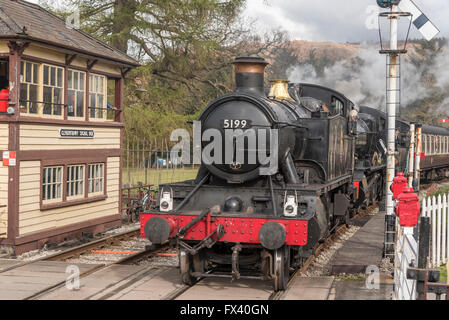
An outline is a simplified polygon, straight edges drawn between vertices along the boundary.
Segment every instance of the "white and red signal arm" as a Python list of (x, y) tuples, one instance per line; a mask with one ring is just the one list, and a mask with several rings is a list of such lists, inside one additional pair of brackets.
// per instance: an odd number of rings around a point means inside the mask
[(449, 123), (449, 119), (440, 119), (440, 122), (443, 123)]
[(411, 20), (413, 24), (428, 42), (431, 40), (441, 32), (435, 25), (418, 7), (412, 0), (401, 0), (398, 5), (400, 10), (404, 12), (408, 12), (412, 14)]

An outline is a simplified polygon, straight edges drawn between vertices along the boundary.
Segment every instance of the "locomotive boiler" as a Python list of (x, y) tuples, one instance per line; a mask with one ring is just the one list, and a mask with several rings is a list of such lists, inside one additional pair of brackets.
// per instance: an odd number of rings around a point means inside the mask
[(179, 248), (180, 269), (183, 282), (190, 285), (200, 277), (227, 276), (235, 279), (255, 276), (273, 280), (275, 290), (285, 290), (292, 269), (299, 267), (312, 253), (314, 248), (341, 224), (348, 221), (353, 205), (357, 200), (357, 190), (353, 185), (356, 120), (352, 115), (354, 104), (342, 94), (329, 88), (308, 84), (290, 84), (286, 81), (273, 81), (271, 90), (267, 92), (264, 87), (264, 71), (267, 63), (261, 58), (243, 57), (234, 61), (236, 90), (211, 102), (200, 115), (202, 143), (202, 163), (196, 180), (159, 186), (160, 199), (156, 210), (141, 214), (141, 234), (156, 246), (170, 241), (175, 242)]

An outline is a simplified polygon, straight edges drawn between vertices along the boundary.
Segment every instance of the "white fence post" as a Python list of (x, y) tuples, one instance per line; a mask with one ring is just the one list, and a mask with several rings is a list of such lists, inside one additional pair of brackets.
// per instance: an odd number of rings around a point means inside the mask
[(431, 198), (432, 208), (432, 216), (431, 220), (432, 234), (432, 241), (431, 239), (432, 245), (432, 267), (436, 265), (436, 199), (433, 195)]
[(407, 279), (407, 269), (412, 265), (417, 268), (418, 254), (418, 245), (412, 234), (410, 235), (404, 234), (404, 228), (399, 226), (395, 260), (395, 300), (416, 300), (416, 281)]
[(443, 203), (442, 209), (443, 211), (441, 224), (442, 226), (442, 264), (445, 264), (447, 261), (447, 238), (446, 240), (447, 234), (447, 222), (446, 224), (447, 218), (447, 197), (445, 193), (443, 196)]
[(433, 196), (422, 199), (422, 217), (430, 217), (431, 229), (431, 245), (432, 247), (430, 251), (431, 259), (431, 267), (439, 267), (449, 262), (449, 194), (442, 194), (444, 195)]
[[(446, 237), (447, 235), (446, 244), (446, 263), (448, 263), (449, 261), (448, 262), (449, 256), (449, 212), (447, 217), (446, 215), (446, 221), (443, 221), (443, 222), (446, 226)], [(446, 206), (449, 211), (449, 204), (447, 203), (446, 202)], [(449, 200), (449, 195), (447, 198), (448, 202)]]
[(441, 239), (442, 227), (441, 229), (442, 222), (441, 224), (442, 218), (442, 202), (441, 195), (438, 195), (437, 200), (437, 207), (436, 222), (437, 234), (436, 232), (437, 244), (436, 263), (435, 267), (439, 267), (441, 264)]

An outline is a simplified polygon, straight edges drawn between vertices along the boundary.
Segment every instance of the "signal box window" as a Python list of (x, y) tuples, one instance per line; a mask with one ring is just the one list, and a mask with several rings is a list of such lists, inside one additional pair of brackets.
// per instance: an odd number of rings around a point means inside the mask
[(89, 89), (90, 95), (89, 99), (90, 119), (102, 119), (106, 120), (107, 114), (107, 86), (106, 77), (99, 75), (91, 74), (89, 78)]
[(84, 182), (85, 176), (84, 172), (85, 165), (74, 165), (72, 166), (67, 166), (67, 182), (66, 186), (67, 190), (67, 199), (75, 198), (84, 196)]
[(20, 80), (21, 84), (20, 89), (20, 109), (22, 113), (38, 114), (38, 100), (39, 68), (38, 64), (25, 61), (21, 61)]
[(43, 169), (42, 184), (42, 200), (47, 202), (51, 202), (55, 200), (62, 201), (62, 174), (63, 166), (57, 167), (47, 167)]
[(68, 116), (73, 117), (84, 117), (85, 99), (85, 73), (80, 71), (70, 70), (68, 72)]
[(104, 190), (104, 164), (98, 163), (96, 164), (90, 164), (88, 167), (88, 193), (91, 194), (103, 194)]
[(44, 101), (43, 114), (46, 115), (55, 115), (60, 116), (62, 115), (63, 99), (63, 68), (47, 65), (43, 65), (43, 103)]

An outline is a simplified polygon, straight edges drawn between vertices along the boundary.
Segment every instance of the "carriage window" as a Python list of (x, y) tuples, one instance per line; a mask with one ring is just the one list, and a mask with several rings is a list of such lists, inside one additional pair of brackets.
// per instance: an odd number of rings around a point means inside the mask
[(439, 154), (440, 152), (440, 136), (435, 136), (436, 140), (435, 141), (436, 154)]
[(429, 154), (428, 147), (428, 137), (427, 135), (423, 135), (423, 140), (424, 144), (423, 148), (425, 155)]
[(443, 137), (443, 153), (446, 154), (447, 154), (447, 137)]
[(449, 140), (449, 137), (444, 137), (445, 140), (444, 143), (445, 141), (444, 145), (445, 143), (444, 153), (447, 154), (449, 149), (448, 150), (449, 146), (448, 144)]
[(444, 147), (443, 153), (446, 154), (447, 154), (447, 137), (443, 137), (444, 141), (443, 139), (444, 143), (443, 141)]
[(426, 141), (426, 137), (427, 139), (426, 135), (422, 135), (422, 149), (424, 153), (428, 153), (426, 151), (426, 145), (427, 147)]
[(432, 134), (430, 137), (430, 154), (433, 155), (435, 151), (435, 138)]
[(433, 138), (430, 134), (428, 137), (428, 143), (429, 143), (428, 147), (429, 151), (429, 155), (432, 155), (433, 149), (433, 139), (431, 138)]
[(440, 141), (439, 136), (435, 136), (435, 142), (434, 140), (435, 150), (435, 154), (439, 154), (440, 149), (439, 146), (440, 148), (439, 139)]

